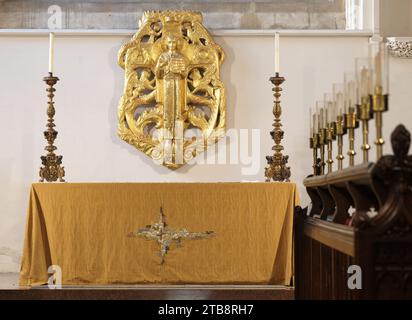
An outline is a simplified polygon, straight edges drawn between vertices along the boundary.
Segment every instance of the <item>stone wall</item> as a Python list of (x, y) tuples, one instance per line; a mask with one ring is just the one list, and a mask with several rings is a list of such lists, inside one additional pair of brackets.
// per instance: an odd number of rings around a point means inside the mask
[(135, 29), (143, 11), (148, 10), (183, 9), (202, 11), (204, 15), (204, 22), (207, 27), (213, 29), (345, 29), (345, 0), (261, 0), (252, 2), (248, 0), (150, 0), (125, 0), (121, 1), (107, 0), (87, 0), (83, 1), (75, 0), (32, 1), (24, 0), (0, 0), (0, 28), (15, 29), (38, 29), (47, 28), (49, 16), (48, 8), (53, 5), (60, 6), (62, 14), (61, 28), (66, 29)]

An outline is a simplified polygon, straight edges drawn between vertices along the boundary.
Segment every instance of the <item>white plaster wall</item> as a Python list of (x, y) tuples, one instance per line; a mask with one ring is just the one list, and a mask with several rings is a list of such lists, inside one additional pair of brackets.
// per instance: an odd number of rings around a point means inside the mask
[[(249, 176), (242, 175), (243, 164), (209, 165), (186, 166), (174, 172), (154, 164), (151, 160), (118, 138), (116, 134), (117, 121), (116, 114), (118, 101), (122, 93), (123, 73), (116, 63), (116, 55), (121, 44), (127, 41), (127, 36), (65, 36), (56, 38), (55, 73), (62, 79), (57, 85), (56, 107), (58, 112), (55, 118), (59, 135), (56, 141), (58, 153), (63, 155), (67, 180), (71, 182), (110, 181), (116, 182), (133, 181), (225, 181), (262, 180), (265, 162), (264, 156), (271, 153), (272, 142), (269, 135), (272, 122), (272, 101), (271, 84), (268, 80), (274, 72), (274, 42), (271, 36), (250, 37), (220, 36), (215, 39), (225, 50), (227, 57), (222, 69), (222, 77), (227, 89), (227, 128), (246, 129), (260, 129), (260, 168), (256, 174)], [(48, 40), (47, 36), (2, 36), (0, 40), (0, 120), (0, 272), (18, 272), (19, 255), (22, 249), (30, 184), (38, 180), (39, 156), (43, 154), (46, 102), (45, 85), (41, 79), (47, 72)], [(285, 132), (285, 152), (289, 154), (293, 180), (300, 184), (302, 202), (306, 204), (308, 199), (301, 185), (302, 180), (311, 171), (311, 153), (308, 147), (308, 108), (327, 91), (331, 89), (331, 83), (343, 81), (343, 72), (353, 68), (354, 57), (367, 54), (367, 37), (288, 37), (281, 38), (281, 73), (287, 78), (282, 99), (284, 109), (283, 120)], [(412, 130), (412, 113), (409, 103), (411, 97), (410, 88), (412, 81), (412, 60), (393, 60), (391, 64), (392, 70), (392, 98), (391, 111), (385, 115), (385, 132), (386, 138), (396, 123), (403, 122)]]
[(393, 0), (389, 1), (381, 0), (380, 3), (380, 23), (381, 35), (386, 37), (393, 36), (412, 36), (412, 0)]

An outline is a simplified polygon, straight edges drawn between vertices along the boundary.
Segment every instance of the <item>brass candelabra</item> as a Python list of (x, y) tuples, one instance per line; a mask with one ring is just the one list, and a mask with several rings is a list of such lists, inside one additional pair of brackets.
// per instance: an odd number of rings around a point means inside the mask
[(368, 97), (362, 97), (361, 100), (361, 104), (357, 106), (357, 116), (360, 121), (361, 121), (362, 127), (362, 138), (363, 142), (361, 148), (363, 152), (363, 162), (366, 163), (369, 161), (369, 151), (371, 147), (370, 148), (369, 141), (369, 121), (373, 116), (373, 114), (371, 108), (371, 99)]
[(347, 154), (348, 154), (349, 158), (349, 164), (350, 166), (354, 166), (355, 162), (355, 157), (356, 153), (355, 148), (355, 130), (359, 125), (358, 121), (356, 117), (355, 108), (349, 106), (349, 110), (347, 114), (345, 114), (345, 121), (346, 127), (348, 131), (349, 143), (349, 150)]
[(284, 149), (281, 143), (284, 135), (282, 128), (281, 119), (282, 110), (280, 100), (282, 88), (280, 87), (285, 80), (285, 78), (280, 76), (277, 72), (275, 76), (270, 78), (270, 80), (275, 87), (271, 89), (274, 93), (275, 102), (274, 100), (273, 114), (274, 116), (273, 130), (269, 133), (274, 141), (274, 145), (272, 149), (275, 153), (271, 156), (266, 156), (267, 164), (268, 164), (265, 168), (265, 174), (266, 182), (270, 182), (271, 180), (280, 182), (283, 181), (289, 181), (291, 174), (290, 167), (287, 166), (288, 156), (281, 153)]
[(383, 154), (383, 145), (385, 142), (383, 138), (382, 127), (383, 129), (382, 113), (388, 110), (388, 94), (382, 94), (383, 90), (381, 86), (377, 86), (375, 89), (375, 94), (371, 96), (372, 109), (374, 113), (376, 130), (376, 138), (375, 142), (377, 155), (378, 160)]
[(53, 182), (59, 180), (60, 182), (64, 182), (65, 171), (63, 166), (61, 166), (63, 156), (55, 154), (56, 146), (54, 146), (54, 142), (58, 134), (58, 132), (53, 128), (55, 127), (54, 120), (55, 113), (54, 100), (53, 100), (55, 90), (54, 85), (59, 81), (58, 77), (53, 76), (53, 73), (49, 72), (49, 76), (42, 78), (48, 86), (46, 90), (48, 93), (48, 104), (47, 111), (48, 121), (46, 125), (47, 129), (44, 133), (44, 137), (47, 141), (48, 145), (44, 148), (47, 152), (46, 156), (41, 156), (42, 165), (39, 172), (40, 178), (40, 182), (44, 182), (45, 179), (48, 182)]
[(343, 162), (344, 158), (343, 151), (343, 137), (346, 133), (346, 127), (344, 119), (344, 116), (340, 115), (338, 115), (335, 124), (337, 140), (337, 151), (338, 153), (336, 158), (338, 162), (338, 168), (339, 170), (343, 169)]
[[(326, 93), (324, 101), (316, 101), (316, 113), (311, 113), (310, 146), (313, 150), (313, 168), (315, 175), (319, 166), (320, 174), (325, 174), (325, 157), (327, 166), (327, 173), (332, 172), (333, 168), (332, 152), (334, 147), (332, 142), (337, 139), (337, 168), (342, 171), (344, 158), (343, 145), (343, 136), (348, 135), (348, 146), (347, 151), (349, 167), (354, 167), (357, 153), (355, 147), (355, 132), (361, 126), (362, 142), (361, 147), (364, 165), (370, 162), (370, 119), (375, 119), (376, 136), (375, 140), (377, 161), (382, 158), (384, 141), (383, 136), (383, 112), (388, 111), (389, 83), (389, 68), (387, 47), (385, 43), (372, 39), (369, 45), (369, 56), (357, 58), (355, 62), (355, 72), (344, 72), (344, 83), (333, 83), (333, 94)], [(325, 144), (327, 148), (327, 155), (325, 155)]]

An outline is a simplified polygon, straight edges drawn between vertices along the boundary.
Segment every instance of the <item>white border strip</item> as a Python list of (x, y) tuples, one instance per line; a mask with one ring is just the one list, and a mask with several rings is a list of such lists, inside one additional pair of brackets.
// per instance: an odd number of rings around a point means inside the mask
[[(292, 37), (369, 37), (373, 35), (373, 31), (365, 30), (360, 31), (356, 30), (355, 31), (349, 30), (257, 30), (235, 29), (221, 29), (217, 30), (211, 30), (211, 34), (214, 36), (231, 36), (235, 37), (240, 36), (274, 36), (276, 32), (279, 32), (281, 36)], [(51, 31), (60, 36), (132, 36), (137, 30), (123, 29), (112, 29), (108, 30), (100, 29), (63, 29), (59, 30), (39, 29), (0, 29), (0, 36), (43, 36), (48, 35)]]

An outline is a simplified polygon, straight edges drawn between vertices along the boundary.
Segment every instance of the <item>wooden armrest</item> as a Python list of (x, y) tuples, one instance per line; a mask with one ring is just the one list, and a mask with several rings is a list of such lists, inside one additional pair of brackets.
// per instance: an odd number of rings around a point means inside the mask
[(306, 217), (304, 224), (304, 234), (309, 237), (329, 247), (344, 253), (350, 256), (354, 257), (354, 231), (353, 227), (347, 226), (326, 221), (310, 217)]

